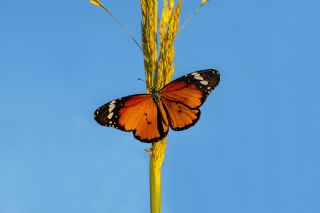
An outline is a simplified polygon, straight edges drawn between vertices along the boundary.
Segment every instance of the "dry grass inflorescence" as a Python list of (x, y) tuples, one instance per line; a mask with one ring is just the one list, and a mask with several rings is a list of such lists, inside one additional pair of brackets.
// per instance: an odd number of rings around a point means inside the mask
[[(147, 94), (153, 88), (161, 89), (165, 85), (169, 83), (174, 73), (174, 58), (175, 54), (174, 45), (174, 41), (179, 31), (179, 26), (180, 14), (182, 6), (182, 0), (175, 1), (173, 0), (163, 0), (163, 9), (159, 20), (158, 7), (158, 0), (140, 0), (142, 15), (141, 28), (142, 26), (142, 47), (134, 38), (129, 31), (122, 24), (111, 12), (108, 8), (103, 5), (99, 0), (88, 0), (93, 4), (104, 9), (120, 26), (143, 52), (144, 60)], [(150, 202), (151, 213), (161, 213), (161, 170), (166, 150), (167, 139), (165, 138), (152, 144), (152, 148), (146, 149), (150, 156)], [(206, 2), (206, 0), (202, 0), (200, 5), (190, 17), (185, 22), (180, 29), (180, 32), (191, 19)]]

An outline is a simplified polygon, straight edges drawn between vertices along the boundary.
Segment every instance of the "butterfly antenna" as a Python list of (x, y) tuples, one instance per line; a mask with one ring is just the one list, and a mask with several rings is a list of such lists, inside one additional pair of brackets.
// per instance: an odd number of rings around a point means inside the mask
[(116, 22), (127, 34), (133, 42), (137, 45), (139, 49), (143, 52), (142, 46), (141, 46), (133, 36), (130, 31), (126, 28), (116, 16), (107, 8), (99, 1), (95, 0), (90, 0), (90, 2), (99, 7), (103, 8)]
[(207, 2), (206, 0), (202, 0), (202, 2), (194, 11), (188, 18), (188, 19), (185, 20), (178, 32), (178, 34), (183, 31), (183, 29), (187, 26), (194, 16), (198, 13), (202, 6), (204, 6)]
[(142, 82), (146, 83), (146, 81), (140, 78), (137, 78), (137, 80), (144, 81)]

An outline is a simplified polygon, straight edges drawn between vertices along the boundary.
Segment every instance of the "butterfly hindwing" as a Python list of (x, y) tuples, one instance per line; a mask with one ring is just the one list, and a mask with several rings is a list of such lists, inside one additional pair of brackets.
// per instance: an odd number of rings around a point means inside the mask
[(95, 120), (101, 125), (114, 127), (120, 129), (124, 131), (133, 131), (134, 137), (139, 140), (143, 142), (153, 142), (159, 140), (163, 138), (167, 135), (168, 131), (168, 126), (164, 124), (160, 116), (160, 112), (155, 103), (152, 99), (151, 95), (147, 94), (143, 94), (139, 95), (134, 95), (121, 98), (110, 102), (98, 108), (94, 114)]
[(183, 130), (192, 126), (197, 122), (200, 116), (200, 112), (199, 108), (204, 102), (213, 89), (218, 85), (220, 78), (219, 72), (215, 70), (211, 69), (202, 70), (188, 74), (173, 81), (164, 87), (160, 92), (162, 100), (167, 112), (170, 121), (170, 125), (173, 130)]
[(168, 100), (164, 98), (162, 98), (162, 102), (165, 108), (169, 118), (170, 122), (170, 126), (173, 130), (177, 131), (186, 129), (192, 126), (197, 122), (200, 117), (200, 113), (201, 113), (199, 109), (192, 109), (185, 105), (181, 103), (173, 101)]

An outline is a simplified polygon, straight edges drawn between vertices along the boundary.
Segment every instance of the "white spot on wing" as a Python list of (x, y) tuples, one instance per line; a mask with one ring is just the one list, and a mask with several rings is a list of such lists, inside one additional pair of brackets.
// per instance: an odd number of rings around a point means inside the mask
[(200, 76), (200, 73), (196, 72), (194, 72), (190, 74), (193, 75), (195, 77), (196, 76)]
[(204, 85), (208, 85), (208, 81), (206, 81), (203, 80), (199, 82)]
[(108, 114), (107, 118), (110, 119), (112, 118), (113, 114), (113, 112), (112, 112)]
[(109, 106), (109, 112), (113, 112), (111, 111), (115, 108), (115, 104), (113, 103), (112, 102)]
[(201, 81), (204, 80), (203, 77), (202, 77), (199, 75), (194, 75), (194, 78)]

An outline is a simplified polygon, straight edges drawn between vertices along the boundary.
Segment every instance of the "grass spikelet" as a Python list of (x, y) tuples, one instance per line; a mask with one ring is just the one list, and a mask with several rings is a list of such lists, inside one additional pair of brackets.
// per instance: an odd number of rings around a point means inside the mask
[(141, 0), (142, 20), (142, 44), (144, 56), (144, 63), (145, 67), (147, 92), (149, 92), (151, 88), (155, 86), (156, 82), (156, 78), (154, 78), (157, 66), (158, 48), (157, 40), (158, 22), (158, 4), (157, 0)]
[(99, 0), (89, 0), (89, 2), (96, 6), (101, 7), (101, 4)]
[[(174, 71), (174, 61), (173, 61), (175, 53), (174, 48), (174, 40), (176, 37), (178, 30), (182, 2), (183, 1), (179, 0), (177, 4), (174, 8), (169, 7), (165, 8), (164, 6), (164, 10), (162, 18), (162, 25), (160, 29), (160, 53), (158, 61), (159, 71), (160, 72), (158, 84), (158, 88), (162, 88), (165, 84), (169, 83), (173, 75)], [(170, 11), (169, 13), (166, 11)]]

